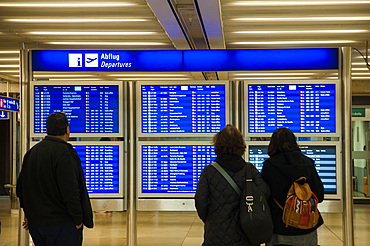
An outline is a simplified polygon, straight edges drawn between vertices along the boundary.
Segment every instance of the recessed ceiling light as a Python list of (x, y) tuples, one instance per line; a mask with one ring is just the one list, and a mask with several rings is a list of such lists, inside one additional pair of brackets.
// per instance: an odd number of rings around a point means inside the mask
[(70, 74), (70, 75), (54, 74), (40, 74), (38, 75), (36, 74), (32, 77), (38, 77), (36, 78), (41, 77), (90, 77), (94, 75), (87, 75), (89, 74), (84, 75), (80, 75), (76, 74), (77, 75)]
[(268, 80), (275, 79), (273, 80), (286, 79), (297, 79), (295, 80), (304, 79), (313, 79), (310, 77), (267, 77), (269, 78), (263, 77), (233, 77), (233, 80)]
[(352, 63), (352, 65), (359, 66), (366, 66), (366, 63), (364, 62), (354, 62), (356, 63)]
[(14, 67), (19, 67), (19, 65), (0, 65), (0, 67), (7, 67), (12, 68), (10, 67), (16, 68)]
[(156, 42), (47, 42), (47, 44), (64, 45), (108, 45), (127, 46), (129, 45), (133, 46), (137, 46), (156, 45), (166, 45), (166, 43)]
[(343, 5), (362, 4), (366, 4), (370, 3), (370, 1), (357, 1), (354, 0), (350, 1), (241, 1), (233, 3), (232, 4), (232, 5), (243, 6), (284, 6), (309, 5)]
[(84, 31), (78, 32), (43, 32), (33, 31), (35, 32), (30, 32), (27, 34), (42, 35), (106, 35), (146, 35), (157, 34), (154, 32), (82, 32)]
[(102, 80), (99, 78), (74, 78), (68, 79), (62, 78), (64, 79), (49, 79), (49, 81), (78, 81), (76, 80), (81, 81), (79, 80), (84, 81), (91, 81)]
[[(131, 81), (131, 80), (134, 81), (139, 81), (137, 80), (141, 81), (154, 80), (151, 78), (147, 78), (131, 77), (126, 77), (122, 78), (114, 78), (114, 80), (118, 80)], [(175, 79), (173, 78), (156, 78), (156, 81), (160, 80), (165, 81), (172, 81)], [(192, 78), (176, 78), (176, 80), (192, 80)]]
[(317, 73), (286, 73), (282, 72), (284, 73), (241, 73), (231, 75), (233, 76), (281, 76), (279, 75), (288, 76), (307, 75), (317, 75)]
[(0, 73), (19, 73), (19, 70), (0, 70)]
[(19, 61), (19, 58), (0, 58), (0, 61)]
[(98, 8), (105, 7), (123, 7), (132, 6), (136, 4), (128, 3), (0, 3), (0, 7), (62, 7), (66, 8), (73, 7), (79, 7), (77, 8), (84, 7), (100, 7)]
[(129, 18), (82, 18), (66, 19), (62, 18), (58, 19), (59, 18), (51, 19), (42, 19), (24, 18), (22, 19), (4, 19), (3, 21), (15, 22), (36, 23), (81, 23), (100, 22), (104, 22), (102, 23), (111, 22), (136, 22), (149, 21), (149, 19)]
[(109, 74), (109, 76), (116, 77), (184, 77), (187, 75), (181, 74), (133, 74), (127, 73), (129, 74)]
[(304, 34), (323, 33), (358, 33), (369, 32), (369, 30), (303, 30), (299, 31), (237, 31), (232, 33), (243, 34)]
[(0, 51), (0, 54), (19, 54), (20, 51)]
[(245, 45), (272, 45), (279, 44), (277, 45), (290, 44), (328, 44), (347, 43), (354, 43), (358, 41), (348, 40), (331, 40), (315, 41), (309, 40), (311, 41), (277, 41), (259, 42), (232, 42), (232, 44)]
[(238, 18), (232, 19), (235, 21), (251, 21), (255, 22), (262, 21), (359, 21), (370, 20), (370, 16), (361, 16), (347, 17), (344, 16), (340, 17), (285, 17), (277, 18), (273, 17), (259, 18)]
[(367, 73), (354, 73), (350, 74), (353, 76), (354, 75), (370, 75), (370, 71)]

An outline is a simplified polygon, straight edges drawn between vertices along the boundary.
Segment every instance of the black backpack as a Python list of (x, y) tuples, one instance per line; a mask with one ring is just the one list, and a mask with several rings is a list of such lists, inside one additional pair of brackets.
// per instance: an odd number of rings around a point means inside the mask
[(212, 165), (220, 172), (238, 194), (241, 195), (240, 204), (240, 218), (241, 226), (248, 239), (250, 243), (258, 245), (262, 243), (266, 243), (271, 241), (273, 232), (273, 224), (270, 209), (265, 196), (261, 190), (257, 187), (253, 181), (252, 176), (251, 164), (247, 162), (247, 175), (246, 184), (241, 192), (239, 188), (235, 182), (227, 173), (218, 163), (214, 162)]

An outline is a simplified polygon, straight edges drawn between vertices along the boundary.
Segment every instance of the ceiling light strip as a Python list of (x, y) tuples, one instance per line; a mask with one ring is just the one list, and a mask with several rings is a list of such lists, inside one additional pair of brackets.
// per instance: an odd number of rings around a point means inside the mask
[(241, 6), (283, 6), (312, 5), (346, 5), (365, 4), (369, 4), (370, 2), (370, 1), (358, 1), (352, 0), (354, 1), (241, 1), (233, 3), (232, 4), (232, 5)]
[(287, 76), (308, 75), (319, 75), (316, 73), (242, 73), (238, 74), (234, 74), (231, 76), (282, 76)]
[(50, 74), (41, 74), (43, 75), (39, 74), (37, 75), (36, 73), (33, 77), (37, 78), (42, 77), (91, 77), (94, 75), (76, 75), (72, 74), (70, 75), (66, 75)]
[(20, 66), (18, 65), (0, 65), (0, 68), (8, 67), (11, 68), (15, 68)]
[[(129, 80), (136, 81), (149, 81), (153, 80), (153, 78), (149, 78), (133, 77), (126, 77), (122, 78), (114, 78), (114, 80), (120, 80), (131, 81)], [(182, 80), (195, 80), (192, 78), (155, 78), (157, 82), (159, 80), (165, 81)]]
[(123, 7), (132, 6), (136, 4), (128, 3), (0, 3), (0, 7), (54, 7), (70, 8), (91, 7), (95, 7), (99, 8), (104, 7)]
[(0, 51), (0, 54), (19, 54), (20, 51)]
[(105, 35), (103, 36), (112, 35), (148, 35), (157, 34), (154, 32), (47, 32), (39, 31), (41, 32), (35, 31), (31, 32), (28, 32), (28, 34), (37, 35)]
[(122, 18), (118, 19), (112, 18), (93, 18), (85, 19), (87, 18), (67, 19), (56, 19), (58, 18), (52, 19), (28, 19), (24, 18), (22, 19), (5, 19), (2, 21), (14, 22), (35, 23), (88, 23), (92, 22), (97, 23), (104, 22), (102, 23), (111, 22), (139, 22), (148, 21), (151, 19), (142, 19), (136, 18), (138, 19), (126, 18)]
[(273, 80), (277, 79), (275, 80), (282, 79), (297, 79), (295, 80), (302, 79), (312, 79), (312, 77), (267, 77), (269, 78), (263, 77), (232, 77), (232, 80), (268, 80), (275, 79)]
[(255, 22), (262, 21), (365, 21), (370, 20), (370, 16), (357, 16), (347, 17), (344, 16), (340, 17), (286, 17), (276, 18), (272, 17), (262, 18), (236, 18), (231, 20), (238, 21), (251, 21)]
[(188, 75), (178, 74), (110, 74), (107, 76), (116, 77), (184, 77)]
[(0, 73), (19, 73), (19, 70), (0, 70)]
[(332, 40), (314, 41), (310, 40), (308, 41), (278, 41), (260, 42), (232, 42), (232, 44), (243, 45), (272, 45), (279, 44), (277, 45), (288, 44), (329, 44), (348, 43), (355, 43), (359, 41), (349, 40)]
[(155, 45), (153, 46), (162, 45), (167, 45), (166, 43), (156, 42), (48, 42), (45, 44), (62, 45), (109, 45), (128, 46), (138, 46)]
[(322, 33), (326, 33), (324, 34), (331, 33), (362, 33), (369, 32), (369, 30), (308, 30), (304, 31), (237, 31), (232, 33), (241, 34), (305, 34)]

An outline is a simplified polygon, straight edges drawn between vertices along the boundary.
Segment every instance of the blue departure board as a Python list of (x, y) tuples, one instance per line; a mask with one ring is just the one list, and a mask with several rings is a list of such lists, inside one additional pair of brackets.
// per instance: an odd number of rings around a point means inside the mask
[(247, 108), (248, 112), (247, 129), (249, 134), (273, 133), (278, 127), (287, 127), (295, 133), (306, 134), (333, 134), (337, 133), (336, 125), (337, 121), (336, 104), (336, 88), (335, 84), (298, 84), (248, 84)]
[[(336, 172), (337, 168), (337, 155), (336, 146), (332, 145), (300, 145), (301, 152), (308, 157), (314, 160), (316, 169), (320, 178), (324, 185), (325, 194), (337, 194), (337, 176)], [(270, 157), (267, 153), (268, 145), (249, 145), (249, 149), (248, 156), (249, 162), (255, 165), (257, 169), (262, 172), (263, 162)]]
[(164, 145), (141, 145), (141, 157), (142, 161), (141, 166), (141, 190), (142, 194), (151, 194), (156, 193), (160, 194), (173, 193), (195, 193), (200, 175), (205, 166), (211, 164), (216, 158), (213, 145), (201, 145), (197, 144), (193, 145), (173, 145), (168, 144)]
[(33, 99), (34, 107), (33, 111), (34, 125), (34, 134), (46, 133), (46, 120), (49, 115), (54, 112), (64, 112), (69, 120), (70, 132), (75, 133), (74, 136), (78, 134), (110, 134), (119, 133), (120, 122), (119, 101), (119, 85), (86, 85), (80, 84), (76, 85), (72, 84), (54, 85), (39, 85), (35, 84), (33, 88)]
[(87, 189), (89, 193), (103, 193), (108, 194), (115, 193), (119, 193), (119, 165), (120, 167), (119, 158), (119, 145), (91, 145), (74, 145), (73, 147), (77, 152), (81, 160), (81, 164), (85, 175)]
[(226, 121), (226, 93), (225, 84), (185, 84), (179, 85), (170, 84), (156, 85), (152, 84), (150, 85), (141, 85), (141, 133), (146, 134), (159, 133), (184, 134), (189, 133), (193, 134), (195, 133), (212, 134), (218, 132), (225, 127)]

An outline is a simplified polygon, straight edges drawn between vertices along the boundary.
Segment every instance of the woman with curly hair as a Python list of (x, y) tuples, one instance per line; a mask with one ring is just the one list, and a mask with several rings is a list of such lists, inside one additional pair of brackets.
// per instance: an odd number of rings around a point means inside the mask
[[(226, 245), (239, 246), (251, 245), (241, 227), (239, 215), (240, 197), (228, 182), (216, 168), (212, 165), (207, 165), (201, 173), (195, 196), (195, 204), (199, 217), (204, 223), (204, 246), (222, 246)], [(242, 190), (246, 183), (246, 168), (252, 169), (252, 177), (254, 182), (265, 194), (267, 198), (270, 193), (269, 187), (263, 180), (261, 175), (253, 165), (244, 161), (242, 157), (245, 152), (246, 146), (242, 133), (234, 126), (228, 125), (215, 135), (213, 139), (214, 149), (217, 156), (215, 161), (228, 173), (238, 186)]]

